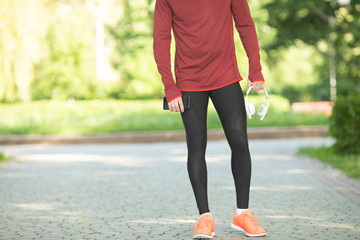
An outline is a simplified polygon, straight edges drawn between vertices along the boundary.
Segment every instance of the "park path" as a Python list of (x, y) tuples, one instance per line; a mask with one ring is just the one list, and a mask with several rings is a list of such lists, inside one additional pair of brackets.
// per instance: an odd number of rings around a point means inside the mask
[[(34, 145), (0, 146), (0, 150), (16, 157), (17, 161), (8, 162), (0, 167), (0, 240), (14, 239), (18, 240), (37, 239), (119, 239), (123, 240), (148, 239), (191, 239), (192, 233), (191, 227), (197, 218), (197, 210), (186, 170), (186, 144), (182, 142), (176, 143), (68, 145)], [(302, 146), (316, 146), (333, 143), (331, 138), (311, 138), (305, 139), (253, 140), (250, 143), (253, 164), (250, 203), (251, 208), (269, 234), (261, 239), (287, 240), (292, 239), (360, 239), (360, 205), (349, 198), (335, 188), (324, 183), (317, 175), (330, 169), (303, 156), (296, 156), (297, 149)], [(216, 222), (216, 240), (249, 239), (232, 230), (230, 226), (235, 206), (235, 194), (229, 159), (230, 150), (225, 141), (213, 141), (208, 143), (207, 158), (208, 168), (210, 208)], [(342, 190), (347, 189), (344, 184)]]

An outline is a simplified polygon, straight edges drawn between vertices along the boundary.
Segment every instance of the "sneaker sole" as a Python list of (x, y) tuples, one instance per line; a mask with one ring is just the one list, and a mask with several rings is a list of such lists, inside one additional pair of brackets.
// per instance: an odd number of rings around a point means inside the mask
[(195, 236), (193, 236), (193, 239), (197, 239), (195, 238), (201, 239), (205, 239), (203, 238), (208, 239), (212, 239), (215, 235), (215, 231), (214, 233), (213, 231), (212, 236), (202, 235), (204, 234), (199, 234)]
[(233, 224), (231, 224), (231, 227), (236, 230), (243, 232), (246, 236), (253, 237), (257, 237), (264, 236), (268, 233), (256, 234), (251, 234), (246, 232), (245, 230), (238, 226)]

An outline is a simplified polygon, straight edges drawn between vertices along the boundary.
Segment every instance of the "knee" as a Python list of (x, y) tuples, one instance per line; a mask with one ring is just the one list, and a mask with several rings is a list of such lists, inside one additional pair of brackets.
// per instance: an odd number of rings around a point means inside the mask
[(194, 160), (195, 160), (196, 163), (197, 161), (205, 159), (206, 146), (207, 142), (206, 136), (194, 133), (193, 133), (189, 136), (190, 135), (185, 136), (187, 137), (187, 139), (188, 157)]
[(195, 125), (190, 128), (186, 128), (186, 138), (188, 145), (193, 146), (201, 146), (206, 145), (207, 139), (207, 130), (206, 126), (202, 126), (198, 124), (199, 125)]
[(236, 150), (238, 149), (243, 151), (246, 150), (248, 151), (248, 140), (247, 133), (239, 130), (237, 129), (231, 129), (226, 132), (226, 136), (230, 146), (232, 150)]
[(205, 157), (206, 147), (206, 141), (202, 140), (204, 139), (199, 139), (199, 141), (188, 141), (188, 156), (190, 156), (194, 158), (203, 158)]

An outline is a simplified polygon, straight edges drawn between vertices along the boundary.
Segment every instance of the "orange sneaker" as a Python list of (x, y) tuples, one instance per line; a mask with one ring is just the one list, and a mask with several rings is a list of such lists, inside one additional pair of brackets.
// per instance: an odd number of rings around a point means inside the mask
[(192, 229), (194, 229), (196, 226), (197, 228), (193, 236), (193, 238), (213, 238), (214, 235), (215, 237), (215, 231), (214, 233), (215, 227), (215, 222), (211, 215), (209, 214), (204, 214), (206, 215), (202, 215), (198, 221), (193, 225)]
[(244, 211), (239, 215), (238, 216), (236, 210), (233, 218), (233, 222), (231, 226), (233, 229), (244, 232), (246, 236), (253, 237), (262, 236), (266, 235), (266, 231), (258, 225), (259, 219), (253, 216), (251, 210), (248, 210)]

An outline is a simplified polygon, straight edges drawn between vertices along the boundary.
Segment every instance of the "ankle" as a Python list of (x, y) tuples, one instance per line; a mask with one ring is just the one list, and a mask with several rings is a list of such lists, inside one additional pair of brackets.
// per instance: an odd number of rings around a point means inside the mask
[(202, 216), (209, 215), (212, 217), (211, 213), (209, 212), (207, 212), (202, 214), (198, 217), (201, 218)]
[(248, 208), (244, 209), (242, 208), (238, 208), (236, 209), (237, 215), (239, 215), (243, 212), (249, 210)]

